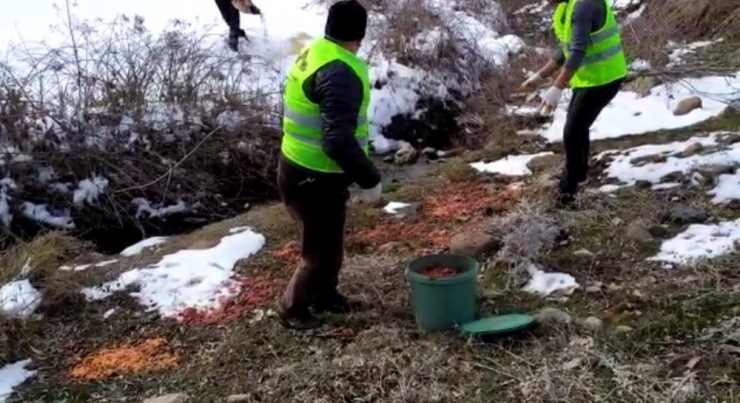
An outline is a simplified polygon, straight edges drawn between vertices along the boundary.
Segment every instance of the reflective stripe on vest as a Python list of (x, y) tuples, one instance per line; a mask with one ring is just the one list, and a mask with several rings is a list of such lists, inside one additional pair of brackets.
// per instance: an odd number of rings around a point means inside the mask
[[(589, 38), (589, 44), (583, 61), (571, 81), (571, 87), (577, 88), (582, 87), (592, 87), (607, 84), (627, 75), (627, 65), (621, 38), (621, 30), (617, 22), (608, 0), (605, 0), (606, 15), (604, 27), (600, 30), (591, 34)], [(572, 14), (577, 0), (571, 0), (558, 6), (553, 19), (553, 26), (563, 52), (567, 58), (570, 54), (570, 44), (572, 29)]]
[[(306, 127), (322, 130), (322, 121), (320, 117), (303, 115), (297, 112), (291, 110), (286, 107), (284, 111), (284, 118), (290, 119), (297, 124)], [(284, 130), (284, 134), (304, 143), (310, 144), (316, 147), (323, 147), (321, 141), (314, 138), (296, 133), (289, 130)], [(368, 137), (357, 137), (357, 141), (363, 149), (369, 145)], [(367, 123), (367, 119), (364, 115), (358, 118), (358, 127)]]
[(320, 172), (339, 173), (343, 171), (322, 149), (323, 125), (319, 106), (308, 99), (303, 89), (304, 82), (311, 77), (323, 66), (338, 59), (348, 65), (363, 83), (363, 99), (357, 119), (357, 128), (354, 135), (366, 155), (369, 151), (369, 124), (367, 116), (370, 89), (367, 65), (355, 55), (331, 41), (322, 38), (315, 41), (301, 51), (301, 53), (291, 68), (285, 89), (283, 121), (283, 136), (281, 148), (283, 155), (293, 162), (306, 168)]

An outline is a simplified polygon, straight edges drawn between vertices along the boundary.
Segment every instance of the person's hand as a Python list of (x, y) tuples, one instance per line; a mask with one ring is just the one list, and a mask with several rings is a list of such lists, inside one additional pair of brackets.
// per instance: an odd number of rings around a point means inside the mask
[(251, 14), (256, 15), (262, 15), (262, 13), (260, 9), (256, 6), (253, 4), (251, 4), (249, 8)]
[(359, 195), (359, 199), (363, 202), (368, 204), (372, 206), (377, 206), (383, 202), (382, 188), (382, 184), (380, 181), (377, 185), (372, 188), (368, 189), (362, 189)]
[(560, 102), (562, 95), (562, 90), (552, 85), (545, 93), (541, 98), (542, 99), (541, 108), (544, 113), (548, 114), (554, 112)]
[(528, 79), (523, 82), (520, 86), (520, 90), (524, 91), (525, 90), (530, 90), (537, 86), (543, 79), (542, 75), (538, 72), (534, 73), (534, 74), (530, 75)]

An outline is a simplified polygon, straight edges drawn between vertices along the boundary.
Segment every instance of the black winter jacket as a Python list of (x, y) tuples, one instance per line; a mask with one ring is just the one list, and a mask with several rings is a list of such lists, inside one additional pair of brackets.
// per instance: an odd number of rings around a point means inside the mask
[[(319, 173), (305, 170), (304, 175), (290, 175), (299, 178), (304, 176), (314, 178), (318, 180), (325, 180), (348, 186), (356, 182), (362, 189), (368, 189), (377, 185), (381, 179), (380, 175), (373, 163), (365, 154), (355, 137), (356, 124), (363, 97), (363, 84), (349, 65), (341, 61), (334, 61), (321, 68), (304, 82), (303, 89), (308, 99), (319, 105), (323, 124), (323, 148), (327, 155), (334, 160), (344, 173), (338, 174)], [(298, 170), (303, 169), (294, 164), (286, 164), (291, 170)]]

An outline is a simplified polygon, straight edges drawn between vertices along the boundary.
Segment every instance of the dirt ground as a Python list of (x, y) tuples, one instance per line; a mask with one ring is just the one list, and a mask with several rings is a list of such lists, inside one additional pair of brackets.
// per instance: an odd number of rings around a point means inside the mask
[[(532, 332), (485, 342), (465, 339), (454, 333), (427, 335), (416, 331), (403, 272), (406, 263), (418, 254), (444, 251), (450, 237), (512, 211), (519, 203), (546, 202), (547, 179), (560, 161), (557, 157), (540, 164), (520, 192), (511, 192), (507, 183), (477, 175), (468, 175), (461, 160), (451, 160), (422, 178), (402, 183), (388, 198), (420, 204), (417, 217), (400, 219), (376, 209), (353, 205), (350, 216), (347, 263), (341, 277), (342, 290), (365, 303), (364, 310), (345, 316), (329, 316), (326, 327), (307, 333), (287, 332), (269, 314), (259, 319), (259, 312), (268, 308), (290, 276), (296, 262), (298, 231), (280, 205), (258, 206), (245, 215), (204, 228), (139, 257), (140, 264), (177, 249), (207, 247), (236, 226), (249, 225), (267, 236), (267, 248), (238, 265), (238, 273), (248, 279), (264, 279), (260, 300), (241, 301), (223, 316), (180, 323), (144, 311), (125, 292), (99, 302), (72, 301), (37, 323), (25, 323), (14, 349), (33, 359), (39, 375), (19, 389), (12, 402), (94, 402), (133, 401), (168, 393), (185, 392), (196, 402), (218, 402), (233, 394), (243, 394), (246, 402), (368, 402), (609, 401), (618, 402), (737, 401), (738, 364), (736, 327), (727, 321), (738, 315), (740, 281), (735, 255), (691, 269), (670, 271), (643, 259), (656, 251), (657, 241), (637, 242), (624, 237), (627, 224), (646, 217), (658, 224), (675, 194), (628, 189), (615, 199), (596, 194), (584, 194), (578, 210), (548, 212), (570, 235), (570, 241), (542, 255), (541, 263), (550, 269), (573, 274), (583, 287), (571, 296), (548, 299), (537, 298), (509, 285), (507, 269), (484, 259), (485, 277), (479, 290), (482, 313), (541, 312), (543, 324)], [(701, 192), (681, 191), (680, 198), (698, 203), (713, 216), (727, 218), (740, 216), (735, 209), (713, 207)], [(686, 131), (654, 134), (651, 141), (681, 137)], [(712, 124), (737, 129), (738, 120), (726, 119)], [(116, 314), (105, 320), (104, 313), (115, 306)], [(668, 230), (673, 234), (682, 228), (676, 225)], [(121, 270), (111, 267), (109, 277)]]
[[(661, 241), (687, 227), (666, 221), (666, 214), (677, 201), (701, 208), (712, 220), (740, 218), (737, 207), (712, 205), (703, 189), (678, 188), (659, 192), (638, 188), (623, 189), (617, 196), (585, 192), (574, 210), (558, 210), (551, 207), (552, 177), (562, 162), (561, 149), (519, 135), (493, 139), (488, 146), (408, 174), (391, 173), (397, 180), (389, 189), (388, 199), (419, 205), (411, 217), (397, 218), (377, 209), (353, 204), (349, 215), (346, 263), (340, 279), (342, 291), (363, 303), (363, 309), (348, 315), (328, 315), (326, 327), (302, 333), (284, 330), (268, 311), (292, 273), (299, 254), (299, 230), (279, 204), (256, 206), (247, 213), (179, 237), (161, 247), (94, 272), (61, 272), (56, 268), (71, 257), (103, 261), (105, 256), (81, 256), (80, 248), (60, 237), (31, 246), (31, 250), (60, 250), (36, 266), (35, 283), (45, 285), (44, 317), (22, 322), (0, 318), (0, 364), (30, 357), (38, 375), (21, 386), (8, 402), (139, 402), (148, 397), (185, 392), (192, 402), (224, 402), (231, 395), (240, 395), (244, 402), (563, 402), (572, 403), (613, 402), (636, 403), (740, 402), (740, 293), (739, 254), (734, 254), (689, 268), (671, 269), (644, 259), (655, 253)], [(478, 297), (481, 314), (536, 313), (542, 324), (526, 333), (484, 341), (466, 339), (454, 332), (424, 335), (416, 329), (403, 272), (407, 263), (419, 255), (444, 251), (453, 235), (475, 230), (526, 205), (536, 206), (569, 235), (569, 239), (542, 253), (536, 260), (549, 270), (572, 274), (582, 286), (571, 295), (540, 299), (513, 285), (511, 268), (490, 256), (479, 259), (483, 272)], [(215, 315), (191, 314), (181, 323), (145, 310), (125, 291), (101, 301), (89, 302), (79, 296), (79, 287), (103, 282), (129, 267), (139, 267), (181, 248), (207, 248), (236, 226), (250, 226), (268, 239), (261, 252), (239, 263), (236, 270), (251, 291)], [(508, 180), (476, 174), (466, 162), (509, 154), (514, 150), (532, 152), (551, 150), (557, 155), (531, 163), (534, 174), (515, 192)], [(716, 130), (740, 131), (740, 116), (732, 114), (689, 128), (594, 142), (593, 153), (651, 143), (665, 143)], [(660, 234), (639, 241), (627, 235), (630, 225), (638, 221), (648, 228), (664, 228)], [(603, 167), (595, 163), (587, 186), (599, 187)]]

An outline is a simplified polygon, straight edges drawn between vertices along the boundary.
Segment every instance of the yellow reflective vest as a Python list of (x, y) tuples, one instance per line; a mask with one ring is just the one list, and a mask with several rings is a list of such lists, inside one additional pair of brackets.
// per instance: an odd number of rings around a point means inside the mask
[[(604, 26), (599, 30), (590, 34), (590, 42), (583, 61), (579, 68), (574, 75), (569, 85), (573, 88), (586, 88), (604, 85), (626, 76), (628, 69), (621, 39), (620, 28), (617, 22), (616, 17), (608, 0), (604, 0), (607, 14)], [(569, 57), (572, 31), (572, 16), (577, 0), (570, 0), (557, 6), (553, 19), (553, 25), (555, 33), (566, 58)]]
[(310, 101), (305, 94), (303, 88), (304, 82), (326, 64), (338, 60), (345, 62), (357, 75), (363, 84), (363, 99), (359, 113), (355, 137), (367, 155), (369, 151), (369, 126), (367, 114), (370, 96), (369, 74), (367, 64), (351, 52), (327, 39), (323, 38), (315, 41), (304, 48), (290, 69), (284, 93), (283, 135), (281, 149), (286, 158), (300, 166), (315, 171), (329, 173), (342, 173), (342, 169), (323, 151), (322, 144), (323, 133), (319, 105)]

